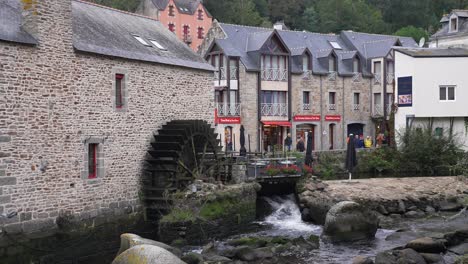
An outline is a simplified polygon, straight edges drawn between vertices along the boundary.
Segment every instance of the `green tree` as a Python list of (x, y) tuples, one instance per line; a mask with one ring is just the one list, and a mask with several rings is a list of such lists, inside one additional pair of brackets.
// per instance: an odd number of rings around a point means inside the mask
[(315, 32), (320, 31), (319, 16), (319, 14), (318, 14), (313, 6), (307, 8), (304, 12), (302, 16), (302, 22), (300, 26), (301, 29), (306, 30), (311, 32)]
[(413, 26), (406, 26), (408, 27), (404, 27), (395, 32), (394, 35), (407, 37), (411, 37), (417, 42), (422, 38), (424, 37), (427, 41), (429, 37), (429, 36), (426, 30), (425, 30), (421, 28), (417, 28)]
[(213, 15), (217, 19), (222, 22), (236, 24), (258, 26), (264, 24), (268, 21), (267, 19), (262, 17), (256, 10), (255, 4), (253, 0), (238, 0), (234, 1), (218, 0), (205, 0), (204, 3), (206, 7)]

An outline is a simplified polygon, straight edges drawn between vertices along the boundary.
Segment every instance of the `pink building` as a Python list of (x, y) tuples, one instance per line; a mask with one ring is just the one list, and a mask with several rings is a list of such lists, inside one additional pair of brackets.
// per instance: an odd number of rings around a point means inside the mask
[(136, 12), (157, 19), (171, 31), (175, 33), (177, 37), (191, 47), (196, 52), (204, 39), (206, 34), (212, 25), (212, 17), (203, 5), (201, 0), (143, 0), (138, 8)]

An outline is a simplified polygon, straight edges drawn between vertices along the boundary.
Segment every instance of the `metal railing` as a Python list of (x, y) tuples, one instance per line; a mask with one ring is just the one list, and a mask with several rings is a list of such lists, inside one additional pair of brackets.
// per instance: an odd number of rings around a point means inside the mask
[(382, 77), (381, 73), (374, 73), (374, 84), (379, 85), (382, 83)]
[(304, 111), (310, 111), (311, 109), (311, 105), (309, 102), (308, 104), (304, 103), (302, 109)]
[(303, 74), (302, 78), (305, 79), (310, 79), (312, 76), (312, 71), (310, 70), (306, 70), (308, 71), (304, 71)]
[(353, 104), (353, 110), (355, 111), (359, 111), (360, 109), (360, 104)]
[(261, 106), (261, 112), (262, 116), (277, 116), (284, 117), (288, 116), (288, 104), (286, 103), (262, 103)]
[(388, 74), (387, 72), (387, 84), (392, 84), (394, 81), (395, 77), (394, 73), (389, 72)]
[(288, 71), (286, 69), (270, 68), (268, 69), (262, 69), (261, 74), (261, 76), (262, 80), (267, 81), (287, 81), (287, 75)]
[(336, 110), (336, 104), (328, 104), (328, 109), (331, 110)]
[(329, 72), (328, 76), (328, 80), (331, 81), (336, 81), (337, 73), (338, 72)]
[(361, 82), (362, 80), (362, 73), (358, 72), (354, 72), (356, 73), (353, 73), (352, 81), (355, 82)]
[(240, 116), (241, 114), (241, 105), (240, 103), (232, 104), (228, 104), (218, 103), (216, 105), (218, 116), (224, 117), (229, 116)]
[[(376, 116), (384, 116), (384, 109), (382, 105), (381, 104), (377, 104), (375, 105), (374, 106), (374, 110), (373, 115)], [(386, 107), (387, 115), (391, 115), (390, 114), (392, 110), (392, 104), (387, 104)]]
[(237, 67), (230, 67), (230, 79), (233, 80), (237, 80), (237, 77), (238, 71)]

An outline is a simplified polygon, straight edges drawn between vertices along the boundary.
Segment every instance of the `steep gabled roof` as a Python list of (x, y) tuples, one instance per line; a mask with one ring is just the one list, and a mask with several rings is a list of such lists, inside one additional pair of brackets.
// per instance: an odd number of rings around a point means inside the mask
[[(455, 36), (468, 35), (468, 10), (462, 10), (454, 9), (450, 14), (446, 15), (444, 15), (440, 21), (441, 25), (441, 28), (434, 34), (430, 37), (430, 40), (434, 40), (438, 38), (449, 38)], [(451, 15), (455, 15), (459, 18), (458, 21), (458, 30), (454, 32), (450, 32), (450, 23), (449, 23)]]
[(22, 10), (20, 2), (17, 0), (0, 0), (0, 40), (21, 43), (25, 44), (34, 45), (38, 44), (37, 40), (27, 32), (21, 28), (22, 18)]
[[(145, 17), (81, 1), (75, 0), (72, 3), (73, 27), (73, 45), (76, 50), (81, 51), (135, 60), (145, 61), (206, 70), (213, 70), (212, 66), (195, 53), (186, 45), (179, 40), (158, 21)], [(155, 40), (167, 50), (162, 50), (153, 45), (149, 46), (145, 46), (135, 39), (135, 35), (143, 38), (147, 41)]]
[[(199, 5), (202, 4), (202, 7), (203, 5), (201, 0), (174, 0), (174, 2), (180, 13), (188, 14), (193, 15), (197, 10)], [(170, 0), (152, 0), (152, 1), (156, 8), (160, 10), (165, 10)], [(211, 15), (206, 8), (203, 7), (207, 15), (210, 17), (212, 17)]]

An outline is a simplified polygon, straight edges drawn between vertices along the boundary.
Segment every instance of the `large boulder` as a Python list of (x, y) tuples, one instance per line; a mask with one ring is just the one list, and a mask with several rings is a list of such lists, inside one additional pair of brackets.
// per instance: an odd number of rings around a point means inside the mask
[(176, 256), (170, 252), (160, 247), (152, 245), (138, 245), (128, 249), (115, 258), (112, 264), (137, 264), (148, 263), (155, 264), (186, 264)]
[(445, 252), (446, 250), (445, 243), (444, 245), (445, 240), (438, 240), (428, 237), (423, 237), (411, 241), (405, 246), (408, 248), (414, 249), (415, 251), (427, 253), (438, 253)]
[(132, 247), (139, 245), (150, 245), (157, 246), (161, 248), (165, 249), (172, 253), (178, 257), (182, 257), (182, 252), (177, 248), (175, 248), (164, 243), (148, 239), (143, 238), (137, 235), (129, 233), (125, 233), (121, 235), (121, 242), (119, 251), (117, 255), (119, 255), (123, 252)]
[(324, 234), (332, 240), (336, 242), (343, 241), (353, 241), (374, 238), (379, 225), (379, 220), (376, 214), (365, 207), (355, 202), (349, 201), (345, 201), (337, 204), (332, 207), (327, 214), (326, 217), (324, 229)]
[(390, 250), (378, 253), (375, 259), (375, 264), (425, 264), (427, 263), (425, 259), (418, 253), (412, 249), (407, 248), (409, 249), (399, 250)]

